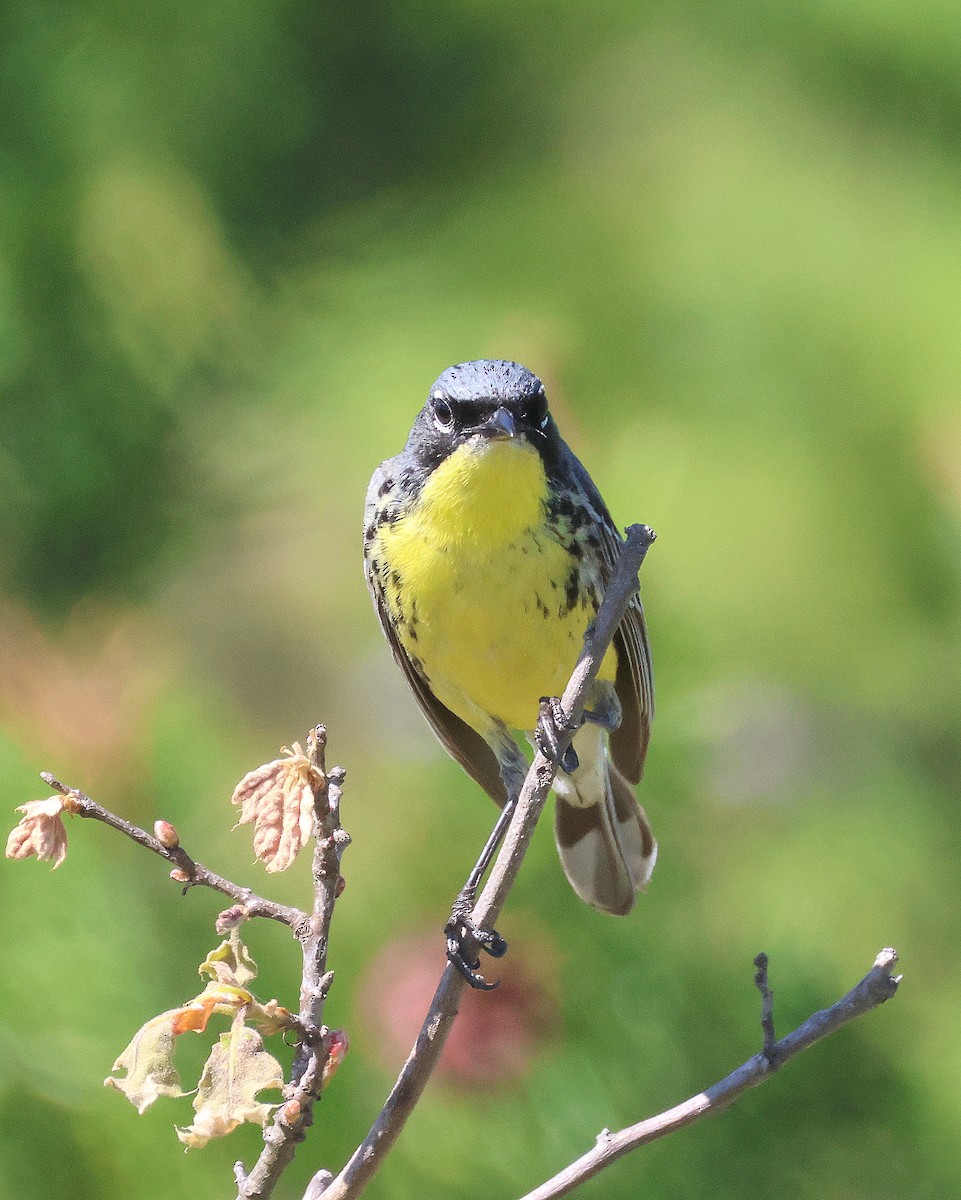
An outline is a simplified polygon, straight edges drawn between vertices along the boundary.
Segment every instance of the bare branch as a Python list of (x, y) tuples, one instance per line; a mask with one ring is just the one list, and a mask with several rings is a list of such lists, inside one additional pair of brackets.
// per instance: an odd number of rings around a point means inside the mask
[[(449, 963), (442, 975), (418, 1038), (383, 1108), (364, 1141), (323, 1193), (324, 1200), (354, 1200), (379, 1168), (418, 1101), (436, 1065), (457, 1012), (457, 1003), (466, 980)], [(585, 635), (583, 648), (561, 702), (567, 719), (558, 741), (559, 756), (565, 751), (582, 717), (591, 686), (637, 586), (638, 571), (655, 536), (648, 526), (634, 525), (627, 530), (627, 538), (596, 618)], [(493, 926), (514, 882), (553, 782), (555, 766), (538, 750), (528, 772), (502, 846), (485, 887), (471, 915), (478, 924)]]
[(334, 975), (326, 969), (330, 927), (336, 899), (341, 890), (340, 861), (350, 839), (339, 823), (340, 798), (346, 773), (340, 766), (325, 770), (326, 728), (317, 725), (308, 736), (308, 756), (325, 782), (314, 792), (315, 843), (312, 867), (314, 903), (306, 934), (302, 937), (303, 963), (299, 1020), (303, 1032), (293, 1064), (290, 1084), (284, 1090), (285, 1103), (279, 1108), (265, 1136), (265, 1147), (249, 1175), (238, 1174), (238, 1200), (267, 1200), (313, 1120), (313, 1108), (321, 1090), (330, 1048), (322, 1025), (323, 1007)]
[(48, 772), (41, 772), (41, 778), (52, 787), (75, 802), (77, 815), (104, 823), (174, 865), (179, 874), (174, 877), (186, 890), (193, 886), (205, 886), (232, 898), (243, 906), (246, 917), (259, 917), (274, 920), (287, 925), (299, 939), (305, 935), (309, 918), (302, 910), (271, 901), (231, 882), (190, 857), (179, 844), (173, 847), (166, 845), (157, 838), (99, 805), (83, 792), (62, 783)]
[[(890, 974), (899, 957), (893, 949), (884, 949), (877, 957), (871, 970), (850, 992), (828, 1009), (819, 1011), (780, 1041), (774, 1041), (768, 1053), (766, 1028), (764, 1049), (714, 1086), (666, 1112), (616, 1132), (602, 1131), (593, 1149), (526, 1196), (521, 1200), (552, 1200), (569, 1192), (627, 1153), (730, 1106), (747, 1090), (760, 1084), (791, 1058), (852, 1020), (864, 1014), (894, 996), (901, 979)], [(763, 974), (763, 985), (759, 982), (766, 1010), (772, 993), (767, 989), (766, 956), (759, 955), (758, 978)]]

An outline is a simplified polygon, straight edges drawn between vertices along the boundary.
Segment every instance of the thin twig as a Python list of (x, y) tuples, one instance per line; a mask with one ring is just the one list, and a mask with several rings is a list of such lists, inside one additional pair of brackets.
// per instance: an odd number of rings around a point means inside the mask
[(189, 856), (181, 846), (168, 847), (152, 835), (101, 806), (80, 790), (64, 784), (48, 772), (41, 772), (41, 778), (56, 790), (74, 801), (76, 815), (97, 820), (120, 832), (135, 842), (173, 864), (182, 875), (175, 877), (185, 891), (192, 886), (205, 886), (232, 898), (241, 904), (247, 917), (257, 917), (275, 920), (288, 926), (300, 940), (306, 935), (309, 918), (302, 910), (269, 900), (220, 876)]
[(307, 749), (312, 765), (317, 768), (323, 781), (314, 791), (315, 842), (312, 866), (314, 901), (307, 935), (302, 938), (303, 964), (299, 1019), (306, 1036), (302, 1037), (293, 1063), (290, 1083), (284, 1090), (284, 1100), (264, 1136), (265, 1146), (249, 1175), (238, 1175), (237, 1200), (267, 1200), (313, 1121), (313, 1109), (321, 1089), (329, 1050), (322, 1024), (324, 1004), (334, 975), (326, 969), (330, 927), (340, 882), (340, 860), (351, 838), (340, 826), (339, 811), (345, 772), (341, 767), (325, 769), (326, 728), (317, 725), (308, 736)]
[[(458, 1000), (466, 980), (450, 963), (442, 975), (418, 1038), (389, 1096), (366, 1138), (323, 1193), (324, 1200), (352, 1200), (359, 1196), (386, 1156), (418, 1101), (436, 1065), (457, 1012)], [(647, 525), (631, 526), (597, 616), (585, 636), (583, 648), (561, 702), (567, 720), (558, 739), (558, 756), (563, 756), (581, 719), (593, 681), (636, 589), (638, 572), (655, 535)], [(502, 846), (485, 887), (471, 914), (478, 925), (493, 926), (514, 882), (554, 779), (555, 766), (538, 750), (528, 772)]]
[(522, 1198), (526, 1200), (552, 1200), (571, 1191), (625, 1154), (733, 1104), (745, 1091), (762, 1083), (793, 1056), (894, 996), (902, 977), (890, 974), (899, 957), (893, 949), (885, 949), (878, 955), (870, 972), (846, 995), (827, 1010), (818, 1011), (791, 1033), (774, 1044), (772, 1057), (763, 1050), (712, 1087), (666, 1112), (616, 1132), (602, 1131), (592, 1149), (565, 1169)]
[(772, 1067), (779, 1065), (777, 1061), (777, 1044), (773, 1015), (774, 994), (768, 983), (768, 955), (762, 951), (753, 959), (756, 970), (754, 982), (762, 997), (761, 1019), (762, 1033), (762, 1052)]

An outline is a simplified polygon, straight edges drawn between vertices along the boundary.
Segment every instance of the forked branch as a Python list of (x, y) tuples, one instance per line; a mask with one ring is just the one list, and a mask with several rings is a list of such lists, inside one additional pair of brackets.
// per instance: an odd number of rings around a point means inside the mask
[(901, 978), (890, 974), (899, 958), (893, 949), (883, 949), (877, 957), (871, 971), (848, 993), (827, 1010), (818, 1011), (780, 1041), (773, 1039), (772, 994), (767, 985), (767, 957), (759, 955), (757, 985), (762, 994), (762, 1050), (714, 1086), (667, 1111), (616, 1132), (601, 1131), (593, 1148), (562, 1171), (525, 1196), (521, 1200), (550, 1200), (568, 1193), (627, 1153), (730, 1106), (746, 1091), (762, 1083), (791, 1058), (852, 1020), (863, 1015), (895, 995)]

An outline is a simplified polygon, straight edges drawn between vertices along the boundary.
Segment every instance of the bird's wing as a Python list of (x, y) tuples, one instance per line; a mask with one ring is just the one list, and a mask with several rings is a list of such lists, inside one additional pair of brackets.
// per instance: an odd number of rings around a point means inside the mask
[(613, 640), (619, 654), (615, 687), (622, 706), (622, 722), (611, 736), (611, 751), (615, 765), (634, 785), (640, 781), (647, 750), (654, 710), (653, 675), (650, 650), (643, 610), (640, 600), (635, 596)]
[[(431, 691), (429, 682), (417, 662), (410, 657), (397, 637), (388, 609), (382, 583), (370, 555), (365, 555), (365, 575), (377, 615), (394, 657), (435, 734), (448, 752), (475, 781), (501, 806), (506, 802), (506, 792), (496, 755), (482, 736), (437, 700)], [(365, 512), (365, 542), (370, 543), (378, 503), (385, 496), (382, 487), (391, 477), (389, 460), (375, 471), (368, 490)]]
[[(615, 766), (633, 783), (638, 783), (641, 777), (654, 713), (654, 693), (652, 660), (642, 604), (639, 595), (634, 595), (614, 638), (617, 657), (615, 687), (622, 709), (622, 723), (611, 736), (611, 751)], [(596, 487), (582, 464), (571, 454), (575, 467), (576, 482), (597, 514), (601, 540), (600, 550), (602, 582), (606, 589), (620, 554), (623, 541)]]

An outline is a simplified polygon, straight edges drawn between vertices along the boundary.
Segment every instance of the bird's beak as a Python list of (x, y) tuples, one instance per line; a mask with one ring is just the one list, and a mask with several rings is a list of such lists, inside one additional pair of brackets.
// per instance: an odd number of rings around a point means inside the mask
[(487, 436), (494, 439), (511, 439), (515, 437), (517, 432), (514, 419), (510, 412), (504, 407), (498, 407), (494, 413), (481, 427), (481, 431)]

